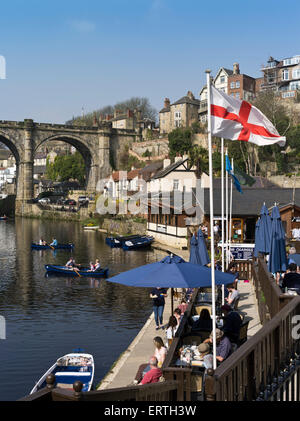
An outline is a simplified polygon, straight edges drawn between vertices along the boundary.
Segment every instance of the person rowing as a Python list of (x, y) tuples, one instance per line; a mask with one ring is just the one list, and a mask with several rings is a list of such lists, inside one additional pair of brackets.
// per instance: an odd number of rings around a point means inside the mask
[(68, 261), (65, 266), (69, 268), (69, 269), (75, 271), (79, 276), (79, 270), (75, 262), (75, 260), (72, 256)]
[(50, 244), (50, 246), (53, 246), (54, 247), (58, 245), (58, 242), (56, 238), (53, 238), (53, 240)]

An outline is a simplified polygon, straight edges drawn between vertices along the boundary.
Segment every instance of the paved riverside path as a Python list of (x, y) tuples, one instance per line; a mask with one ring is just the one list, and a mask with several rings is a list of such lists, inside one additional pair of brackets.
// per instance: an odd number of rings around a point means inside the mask
[[(139, 365), (146, 363), (153, 354), (154, 350), (153, 338), (156, 336), (161, 336), (165, 343), (165, 330), (155, 330), (155, 324), (153, 312), (139, 333), (118, 360), (111, 371), (102, 379), (98, 390), (122, 387), (128, 386), (134, 379)], [(248, 337), (252, 336), (260, 329), (261, 325), (259, 319), (254, 289), (251, 282), (238, 281), (238, 289), (241, 295), (239, 304), (239, 308), (245, 315), (251, 319), (249, 323), (248, 332)], [(169, 289), (164, 311), (164, 323), (166, 324), (171, 314), (171, 298)], [(172, 249), (166, 247), (167, 250), (179, 255), (187, 261), (189, 256), (189, 251), (185, 250)], [(174, 308), (181, 302), (174, 300)], [(159, 245), (158, 248), (164, 251), (164, 246)]]

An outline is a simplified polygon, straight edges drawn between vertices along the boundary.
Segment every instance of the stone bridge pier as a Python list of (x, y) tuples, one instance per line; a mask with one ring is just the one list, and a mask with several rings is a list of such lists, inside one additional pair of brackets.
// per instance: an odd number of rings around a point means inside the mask
[(112, 170), (110, 163), (111, 154), (118, 155), (118, 150), (123, 146), (124, 142), (129, 143), (136, 140), (136, 133), (133, 131), (120, 131), (113, 129), (110, 124), (104, 122), (100, 127), (95, 127), (73, 126), (54, 124), (36, 123), (31, 119), (27, 119), (22, 122), (6, 121), (0, 121), (0, 142), (4, 143), (11, 151), (15, 157), (17, 170), (16, 213), (21, 215), (27, 213), (25, 209), (29, 206), (34, 194), (33, 186), (34, 158), (36, 152), (40, 145), (45, 142), (58, 141), (63, 141), (75, 147), (82, 155), (84, 159), (86, 168), (86, 189), (90, 192), (95, 192), (98, 181), (109, 176)]

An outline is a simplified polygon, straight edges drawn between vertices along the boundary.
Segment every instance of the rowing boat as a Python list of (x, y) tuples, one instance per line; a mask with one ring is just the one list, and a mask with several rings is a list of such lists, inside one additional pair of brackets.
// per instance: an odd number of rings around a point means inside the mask
[(90, 391), (92, 387), (94, 376), (94, 370), (95, 368), (93, 356), (89, 354), (78, 352), (67, 354), (57, 360), (44, 374), (36, 384), (29, 394), (32, 394), (47, 386), (46, 379), (49, 374), (55, 374), (55, 387), (72, 390), (75, 381), (79, 381), (83, 383), (83, 392)]
[(123, 250), (136, 250), (136, 249), (149, 247), (154, 240), (154, 238), (149, 236), (143, 236), (136, 239), (134, 239), (125, 241), (123, 245), (122, 246)]
[(31, 245), (31, 249), (37, 250), (56, 249), (72, 249), (74, 248), (74, 244), (70, 243), (53, 245), (50, 246), (49, 244), (45, 245), (41, 245), (36, 243), (32, 243)]
[(96, 277), (107, 277), (108, 275), (108, 268), (104, 268), (99, 270), (92, 271), (88, 268), (82, 267), (80, 268), (76, 271), (72, 268), (66, 266), (50, 265), (45, 265), (45, 268), (48, 274), (49, 273), (60, 275), (73, 276)]

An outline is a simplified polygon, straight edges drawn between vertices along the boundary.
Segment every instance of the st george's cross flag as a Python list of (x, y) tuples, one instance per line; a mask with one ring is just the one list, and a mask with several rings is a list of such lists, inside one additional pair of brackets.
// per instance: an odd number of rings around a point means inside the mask
[(212, 86), (211, 87), (211, 132), (213, 136), (220, 137), (227, 139), (251, 142), (259, 146), (271, 145), (276, 143), (280, 146), (284, 146), (286, 141), (285, 137), (279, 135), (276, 129), (268, 119), (256, 107), (245, 101), (240, 100), (228, 95)]

